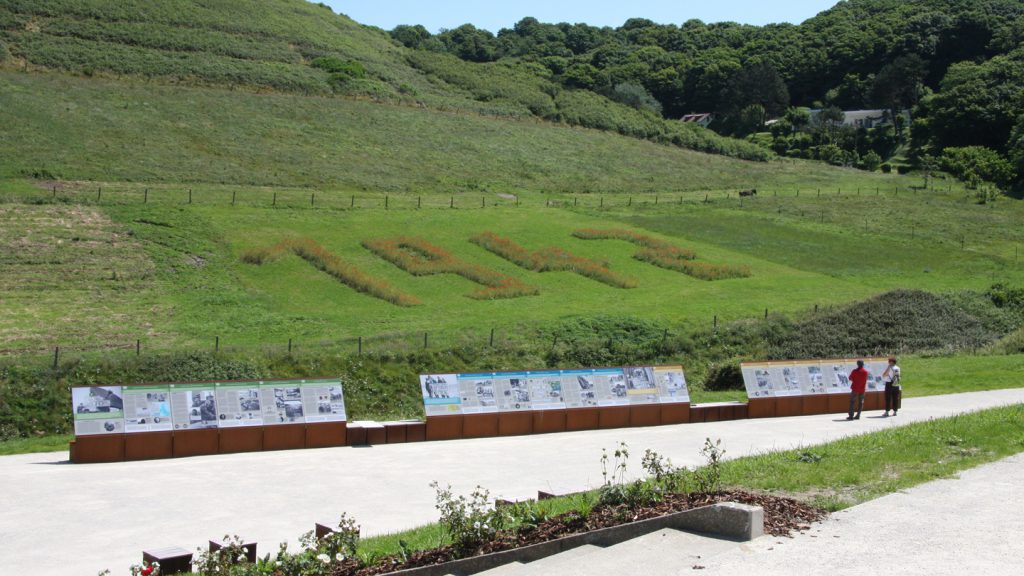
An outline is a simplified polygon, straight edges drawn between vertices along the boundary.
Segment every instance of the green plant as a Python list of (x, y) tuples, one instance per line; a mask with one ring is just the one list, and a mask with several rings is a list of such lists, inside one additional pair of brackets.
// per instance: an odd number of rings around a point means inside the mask
[(694, 478), (697, 492), (703, 494), (711, 494), (719, 492), (721, 488), (722, 466), (722, 462), (725, 452), (721, 447), (721, 440), (719, 439), (713, 442), (707, 437), (705, 443), (700, 452), (705, 460), (705, 464), (696, 470), (694, 474)]
[(225, 535), (222, 540), (222, 547), (215, 551), (205, 550), (200, 548), (193, 562), (193, 568), (200, 574), (204, 575), (241, 573), (247, 570), (248, 559), (243, 540), (238, 536)]
[(491, 538), (510, 521), (504, 510), (491, 507), (489, 500), (489, 492), (478, 485), (471, 493), (468, 498), (464, 495), (454, 496), (449, 485), (443, 488), (435, 481), (430, 484), (435, 491), (435, 506), (440, 513), (440, 521), (459, 554), (465, 554)]
[(665, 493), (685, 493), (689, 491), (690, 473), (686, 467), (679, 468), (672, 464), (671, 460), (647, 448), (640, 464), (653, 481), (655, 486)]

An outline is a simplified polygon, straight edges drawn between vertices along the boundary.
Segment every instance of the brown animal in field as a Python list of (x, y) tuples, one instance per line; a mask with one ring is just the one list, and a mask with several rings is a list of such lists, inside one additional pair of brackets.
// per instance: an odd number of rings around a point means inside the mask
[(758, 195), (756, 189), (751, 189), (747, 190), (743, 190), (739, 192), (739, 196), (742, 197), (747, 197), (754, 196)]

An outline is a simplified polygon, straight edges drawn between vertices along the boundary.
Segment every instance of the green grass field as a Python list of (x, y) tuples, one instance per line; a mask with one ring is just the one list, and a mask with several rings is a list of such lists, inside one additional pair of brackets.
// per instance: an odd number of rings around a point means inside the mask
[[(735, 197), (703, 202), (703, 192), (681, 194), (672, 202), (648, 195), (600, 197), (583, 196), (575, 208), (567, 197), (557, 197), (557, 208), (545, 194), (526, 193), (517, 200), (492, 194), (460, 195), (453, 210), (450, 195), (388, 196), (364, 193), (354, 200), (342, 192), (196, 187), (189, 205), (186, 191), (151, 190), (146, 205), (138, 185), (110, 184), (77, 185), (54, 193), (20, 181), (7, 181), (0, 188), (15, 203), (0, 204), (0, 241), (6, 249), (8, 305), (0, 307), (2, 350), (131, 346), (140, 338), (146, 347), (204, 346), (219, 336), (225, 346), (395, 336), (444, 338), (481, 337), (493, 328), (504, 338), (564, 317), (608, 314), (638, 317), (689, 328), (765, 313), (794, 313), (819, 305), (837, 305), (899, 287), (932, 290), (983, 289), (995, 281), (1021, 282), (1024, 270), (1015, 256), (1024, 234), (1010, 222), (1023, 216), (1024, 208), (1014, 200), (978, 206), (959, 192), (924, 192), (882, 195), (768, 196), (740, 203)], [(362, 248), (362, 240), (402, 235), (420, 236), (467, 262), (499, 271), (540, 289), (538, 296), (482, 301), (465, 297), (477, 285), (453, 274), (415, 277)], [(355, 291), (292, 255), (261, 266), (242, 263), (239, 255), (247, 249), (270, 246), (286, 238), (311, 238), (367, 273), (421, 299), (422, 306), (399, 307)], [(750, 266), (752, 277), (706, 282), (633, 259), (637, 246), (618, 240), (582, 240), (570, 236), (578, 228), (629, 227), (696, 251), (700, 262)], [(525, 270), (469, 242), (470, 236), (492, 230), (532, 251), (552, 245), (601, 262), (637, 281), (636, 289), (615, 288), (570, 272), (536, 272)]]

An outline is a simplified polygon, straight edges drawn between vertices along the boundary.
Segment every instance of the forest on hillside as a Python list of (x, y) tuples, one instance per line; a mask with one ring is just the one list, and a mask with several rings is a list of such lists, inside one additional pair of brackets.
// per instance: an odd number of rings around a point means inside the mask
[[(1024, 7), (1020, 0), (847, 0), (801, 24), (746, 25), (689, 20), (679, 25), (632, 18), (617, 28), (564, 23), (543, 23), (529, 16), (495, 34), (468, 24), (433, 34), (420, 25), (400, 25), (389, 34), (408, 48), (451, 55), (467, 62), (508, 64), (544, 77), (565, 89), (586, 89), (641, 110), (673, 119), (689, 113), (714, 112), (713, 130), (726, 135), (744, 137), (770, 131), (770, 137), (751, 137), (780, 153), (872, 169), (902, 148), (910, 163), (925, 170), (943, 168), (968, 181), (985, 180), (1007, 186), (1024, 181)], [(892, 121), (882, 131), (842, 127), (842, 110), (886, 109)], [(439, 61), (413, 58), (412, 64), (436, 71)]]

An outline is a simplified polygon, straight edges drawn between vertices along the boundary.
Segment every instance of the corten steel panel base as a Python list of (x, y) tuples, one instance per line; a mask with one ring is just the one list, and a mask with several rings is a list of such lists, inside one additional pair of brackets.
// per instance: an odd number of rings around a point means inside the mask
[(387, 437), (386, 428), (382, 425), (368, 425), (366, 428), (366, 445), (381, 445), (387, 443)]
[(95, 463), (123, 461), (125, 457), (125, 441), (123, 433), (114, 435), (92, 435), (76, 437), (73, 463)]
[(160, 549), (154, 549), (143, 551), (143, 561), (151, 563), (157, 562), (161, 565), (159, 571), (161, 575), (167, 575), (185, 573), (192, 573), (192, 552), (179, 547), (169, 547)]
[(722, 420), (722, 406), (705, 406), (701, 408), (704, 412), (703, 422), (716, 422)]
[(608, 429), (628, 427), (630, 416), (630, 406), (615, 406), (613, 407), (603, 407), (599, 408), (599, 427), (602, 429)]
[(797, 416), (802, 415), (802, 398), (798, 396), (794, 397), (784, 397), (776, 398), (776, 416), (780, 417)]
[(425, 432), (426, 440), (444, 440), (457, 439), (462, 437), (463, 423), (463, 415), (454, 415), (452, 416), (428, 416), (426, 420)]
[(264, 426), (263, 430), (263, 450), (269, 450), (296, 449), (305, 447), (305, 424), (283, 424), (279, 425)]
[(756, 398), (748, 400), (748, 418), (763, 418), (774, 417), (776, 414), (776, 404), (774, 398)]
[(742, 403), (735, 406), (734, 409), (735, 419), (739, 420), (743, 419), (747, 419), (749, 417), (748, 413), (749, 409), (748, 404)]
[(686, 403), (681, 403), (677, 404), (662, 404), (660, 407), (660, 417), (662, 425), (673, 424), (688, 423), (690, 420), (690, 404)]
[(347, 439), (347, 444), (351, 446), (365, 446), (367, 443), (367, 432), (365, 427), (361, 425), (353, 425), (347, 427), (346, 433)]
[(828, 413), (828, 397), (823, 395), (811, 395), (803, 397), (802, 414), (805, 415), (816, 415)]
[(533, 411), (523, 411), (521, 412), (504, 412), (499, 414), (498, 425), (498, 436), (527, 435), (533, 433)]
[(653, 405), (631, 406), (630, 411), (629, 424), (631, 427), (656, 426), (661, 424), (660, 405), (655, 404)]
[(598, 429), (600, 422), (600, 415), (599, 408), (572, 408), (566, 410), (566, 431), (572, 431)]
[(417, 442), (426, 440), (426, 422), (410, 422), (407, 426), (407, 442)]
[(384, 424), (386, 443), (390, 444), (407, 442), (408, 430), (408, 422), (385, 422)]
[(498, 413), (486, 413), (484, 414), (467, 414), (463, 415), (462, 438), (471, 438), (490, 437), (498, 435)]
[(133, 433), (125, 435), (125, 460), (136, 460), (169, 458), (173, 456), (173, 433), (169, 431), (156, 432)]
[(836, 393), (828, 395), (828, 413), (835, 414), (846, 413), (849, 408), (850, 393)]
[(308, 448), (314, 448), (344, 446), (346, 445), (346, 432), (347, 428), (345, 422), (327, 422), (325, 423), (314, 423), (306, 425), (305, 446)]
[(534, 433), (547, 433), (562, 432), (566, 430), (566, 425), (567, 419), (565, 410), (544, 410), (532, 412), (532, 429)]
[(875, 410), (884, 410), (884, 392), (868, 392), (865, 396), (865, 400), (864, 411)]
[(217, 454), (219, 449), (219, 434), (217, 429), (198, 429), (194, 430), (182, 430), (174, 432), (173, 455), (177, 457)]
[(219, 430), (219, 453), (251, 452), (263, 450), (263, 426), (251, 426), (247, 427), (224, 428)]

